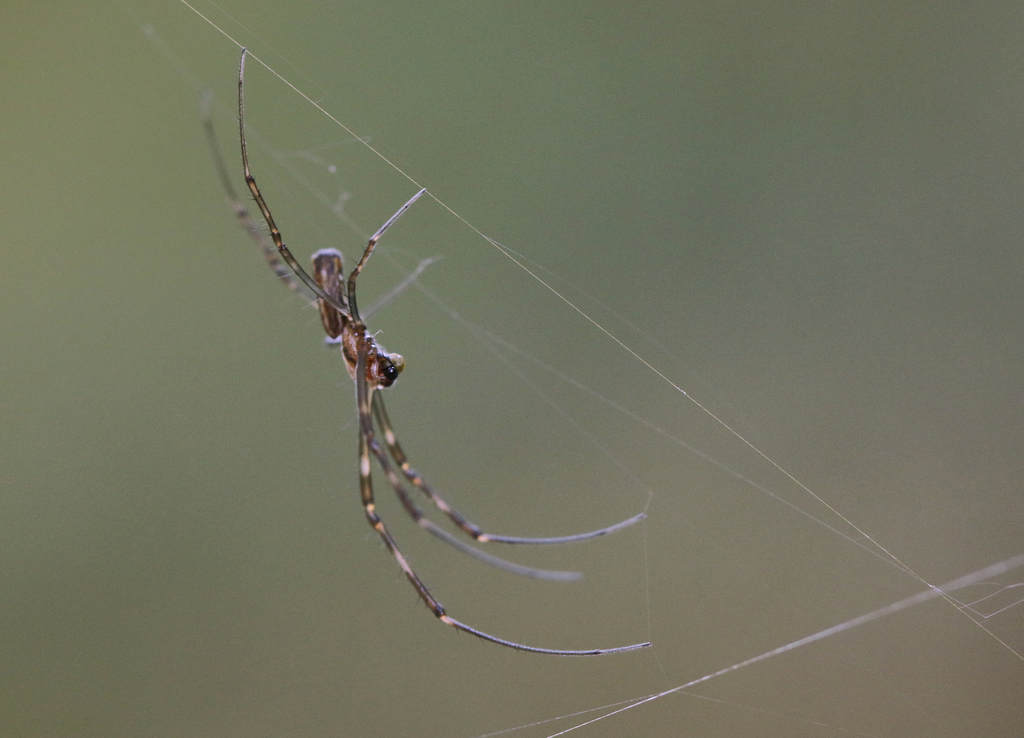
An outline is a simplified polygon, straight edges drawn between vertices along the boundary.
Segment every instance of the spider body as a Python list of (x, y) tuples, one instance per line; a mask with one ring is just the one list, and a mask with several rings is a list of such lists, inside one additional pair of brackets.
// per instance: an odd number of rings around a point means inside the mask
[[(318, 307), (328, 343), (339, 343), (350, 377), (355, 380), (360, 346), (367, 346), (365, 381), (375, 389), (385, 389), (393, 384), (404, 367), (404, 358), (396, 353), (388, 353), (379, 345), (362, 322), (339, 310), (323, 299), (317, 299)], [(334, 298), (341, 304), (347, 304), (340, 291), (343, 278), (343, 257), (337, 249), (327, 248), (312, 254), (313, 278), (324, 293)]]

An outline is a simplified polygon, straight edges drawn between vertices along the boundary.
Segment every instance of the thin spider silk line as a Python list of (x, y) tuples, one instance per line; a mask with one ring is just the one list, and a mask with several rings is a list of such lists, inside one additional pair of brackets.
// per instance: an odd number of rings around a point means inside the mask
[[(681, 693), (688, 688), (711, 681), (716, 678), (759, 663), (900, 612), (917, 605), (939, 597), (954, 602), (949, 593), (984, 580), (1024, 566), (1024, 553), (996, 563), (938, 586), (932, 586), (919, 593), (761, 654), (692, 680), (684, 684), (653, 694), (637, 698), (625, 706), (556, 733), (551, 734), (546, 738), (556, 738), (583, 727), (673, 694)], [(966, 607), (958, 606), (959, 610), (966, 613)], [(616, 705), (624, 704), (618, 701)]]

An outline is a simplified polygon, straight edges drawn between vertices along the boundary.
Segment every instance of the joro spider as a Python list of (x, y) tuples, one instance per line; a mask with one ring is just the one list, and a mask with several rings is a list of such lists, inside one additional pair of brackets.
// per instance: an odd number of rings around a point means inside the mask
[[(405, 363), (400, 355), (384, 351), (360, 317), (356, 297), (356, 280), (384, 232), (427, 190), (420, 190), (372, 235), (360, 259), (345, 281), (342, 254), (334, 249), (322, 249), (313, 254), (313, 276), (303, 269), (285, 243), (250, 169), (245, 139), (243, 96), (244, 69), (247, 51), (243, 48), (239, 65), (238, 86), (239, 139), (245, 182), (263, 217), (272, 243), (236, 195), (219, 150), (208, 111), (204, 113), (204, 124), (225, 194), (238, 220), (261, 248), (273, 272), (293, 290), (317, 302), (328, 343), (338, 343), (348, 371), (355, 384), (359, 431), (359, 479), (361, 499), (366, 516), (427, 608), (443, 623), (487, 641), (521, 651), (564, 656), (590, 656), (632, 651), (652, 645), (647, 642), (620, 647), (582, 650), (569, 650), (534, 647), (489, 634), (451, 617), (410, 566), (376, 509), (372, 482), (371, 455), (375, 458), (407, 513), (418, 525), (459, 550), (507, 571), (537, 578), (568, 580), (580, 578), (574, 572), (553, 572), (520, 566), (481, 551), (434, 524), (414, 503), (401, 478), (422, 492), (454, 525), (478, 543), (535, 544), (557, 544), (581, 541), (609, 534), (645, 519), (644, 512), (609, 527), (585, 533), (551, 538), (514, 537), (487, 533), (444, 500), (411, 466), (394, 432), (380, 392), (395, 383)], [(377, 427), (385, 439), (383, 446), (378, 439)]]

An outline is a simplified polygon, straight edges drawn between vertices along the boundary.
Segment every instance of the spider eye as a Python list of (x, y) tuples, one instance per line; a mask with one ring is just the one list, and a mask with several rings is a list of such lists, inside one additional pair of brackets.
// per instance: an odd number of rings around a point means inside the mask
[(398, 354), (380, 354), (378, 364), (378, 371), (380, 378), (380, 386), (387, 387), (391, 386), (398, 377), (404, 367), (404, 360), (402, 356)]

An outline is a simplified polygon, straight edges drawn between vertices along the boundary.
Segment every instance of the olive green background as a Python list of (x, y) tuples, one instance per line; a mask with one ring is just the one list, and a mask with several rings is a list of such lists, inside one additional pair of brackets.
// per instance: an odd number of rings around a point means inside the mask
[[(7, 10), (0, 36), (0, 219), (0, 734), (16, 736), (478, 736), (532, 724), (507, 736), (546, 736), (600, 715), (586, 710), (672, 688), (912, 595), (926, 586), (859, 546), (860, 535), (439, 204), (423, 199), (388, 234), (360, 281), (364, 308), (427, 257), (442, 257), (371, 321), (381, 341), (409, 362), (387, 400), (400, 436), (417, 467), (467, 513), (498, 534), (556, 535), (599, 527), (647, 510), (642, 526), (580, 546), (497, 552), (536, 566), (585, 570), (583, 584), (529, 582), (467, 560), (409, 525), (378, 474), (380, 506), (415, 567), (454, 616), (498, 635), (546, 647), (585, 648), (654, 641), (646, 652), (581, 661), (515, 653), (454, 632), (431, 619), (363, 518), (358, 502), (352, 387), (337, 355), (323, 348), (317, 314), (275, 282), (224, 204), (199, 124), (198, 89), (210, 88), (222, 147), (240, 187), (232, 106), (239, 48), (177, 0), (22, 4)], [(287, 240), (300, 256), (335, 245), (352, 261), (368, 235), (421, 185), (483, 233), (513, 248), (531, 270), (929, 582), (938, 585), (1023, 551), (1024, 8), (1018, 3), (536, 3), (224, 2), (196, 7), (405, 172), (415, 185), (253, 60), (246, 73), (253, 165)], [(947, 602), (933, 601), (579, 729), (579, 736), (1019, 736), (1024, 730), (1024, 662)], [(1019, 604), (984, 621), (1011, 648), (1024, 654), (1024, 610)], [(972, 600), (1023, 580), (1020, 569), (957, 596)]]

